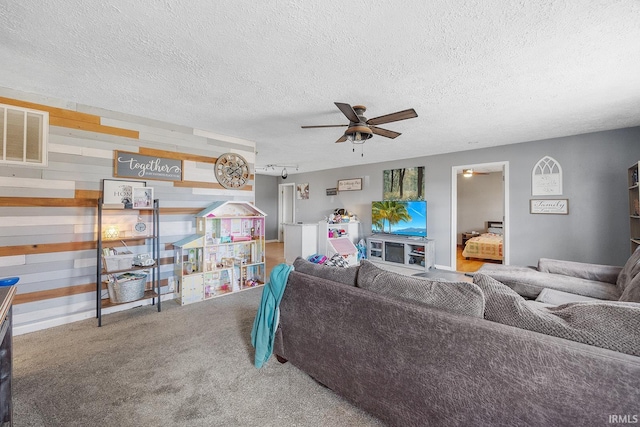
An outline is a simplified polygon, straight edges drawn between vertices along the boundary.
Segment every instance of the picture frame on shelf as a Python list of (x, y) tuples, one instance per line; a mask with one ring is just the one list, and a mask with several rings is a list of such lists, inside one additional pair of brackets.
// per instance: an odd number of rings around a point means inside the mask
[(153, 187), (134, 187), (132, 190), (132, 200), (134, 209), (147, 209), (153, 207), (154, 191)]
[(133, 188), (146, 187), (146, 181), (130, 181), (122, 180), (102, 179), (102, 190), (103, 204), (106, 205), (116, 206), (121, 205), (125, 208), (133, 208)]

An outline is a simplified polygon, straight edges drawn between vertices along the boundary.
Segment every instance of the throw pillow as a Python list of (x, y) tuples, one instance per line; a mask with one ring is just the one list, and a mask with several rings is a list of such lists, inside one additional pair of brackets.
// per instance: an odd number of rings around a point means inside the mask
[(362, 260), (357, 279), (357, 286), (378, 293), (414, 302), (431, 307), (435, 307), (449, 312), (482, 318), (484, 313), (484, 296), (480, 289), (472, 283), (463, 281), (455, 282), (407, 276), (379, 268), (370, 262)]
[(619, 300), (623, 302), (633, 302), (640, 303), (640, 274), (636, 274), (634, 278), (628, 282)]
[(345, 268), (341, 268), (324, 264), (316, 264), (306, 260), (304, 258), (298, 257), (293, 264), (295, 271), (314, 276), (334, 281), (340, 283), (352, 286), (356, 286), (356, 279), (359, 267), (355, 266)]
[(622, 270), (618, 276), (616, 284), (621, 294), (623, 294), (626, 288), (630, 283), (638, 274), (640, 271), (640, 247), (638, 247), (623, 266)]
[(598, 301), (599, 302), (578, 302), (552, 307), (541, 308), (533, 306), (509, 287), (486, 275), (478, 273), (473, 276), (474, 282), (484, 291), (486, 302), (484, 319), (512, 326), (629, 354), (640, 356), (640, 304), (632, 303)]
[(346, 268), (349, 266), (347, 261), (345, 260), (343, 256), (338, 253), (334, 254), (324, 262), (325, 265), (339, 267)]

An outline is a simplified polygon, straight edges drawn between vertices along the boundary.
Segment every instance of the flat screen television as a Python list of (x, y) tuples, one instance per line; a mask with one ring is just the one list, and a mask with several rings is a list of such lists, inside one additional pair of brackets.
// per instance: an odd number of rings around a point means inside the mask
[(404, 236), (427, 237), (427, 201), (374, 201), (372, 204), (372, 232), (376, 234), (384, 233)]

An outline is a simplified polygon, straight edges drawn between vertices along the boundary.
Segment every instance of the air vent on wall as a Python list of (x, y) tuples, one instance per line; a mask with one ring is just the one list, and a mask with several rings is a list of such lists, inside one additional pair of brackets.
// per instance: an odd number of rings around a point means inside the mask
[(7, 164), (37, 166), (47, 166), (47, 148), (49, 117), (48, 112), (29, 109), (8, 105), (0, 104), (0, 163)]

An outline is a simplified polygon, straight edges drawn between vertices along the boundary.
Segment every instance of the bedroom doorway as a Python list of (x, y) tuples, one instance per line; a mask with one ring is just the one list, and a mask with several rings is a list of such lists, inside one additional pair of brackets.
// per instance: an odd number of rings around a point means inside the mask
[[(462, 165), (452, 167), (451, 254), (451, 266), (457, 271), (475, 271), (485, 262), (509, 264), (509, 258), (509, 177), (508, 162), (495, 162), (489, 163)], [(463, 245), (470, 238), (474, 236), (473, 231), (480, 235), (489, 231), (493, 232), (491, 236), (484, 236), (497, 239), (495, 248), (491, 249), (491, 241), (487, 247), (487, 253), (478, 253), (476, 257), (471, 256), (468, 261), (461, 256)], [(498, 233), (502, 227), (502, 250), (499, 254), (499, 239), (494, 235)]]

